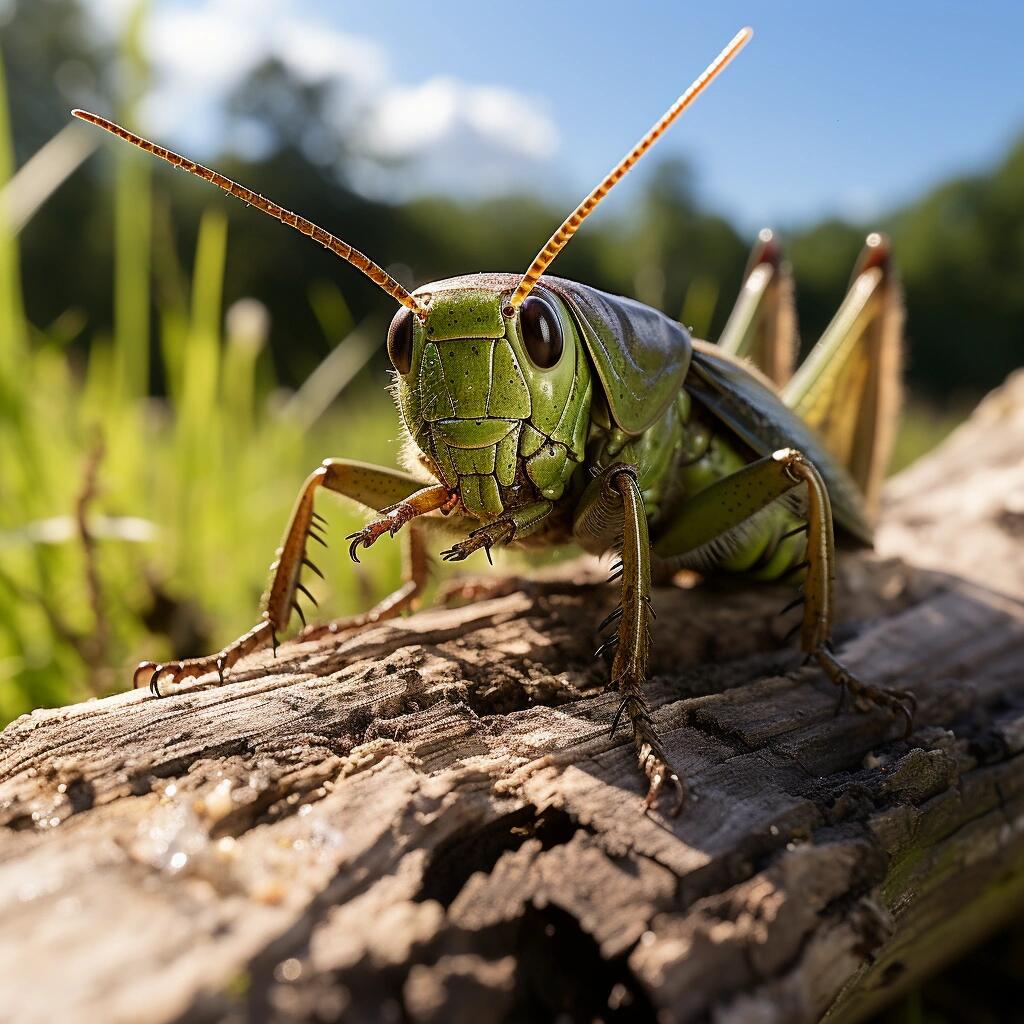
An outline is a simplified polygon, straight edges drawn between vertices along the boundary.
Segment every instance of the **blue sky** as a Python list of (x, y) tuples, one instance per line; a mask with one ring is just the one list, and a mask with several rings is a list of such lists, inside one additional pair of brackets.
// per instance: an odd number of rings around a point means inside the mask
[[(293, 64), (305, 66), (311, 77), (336, 74), (377, 104), (366, 131), (386, 150), (416, 157), (410, 169), (384, 189), (483, 192), (525, 182), (570, 203), (595, 183), (742, 25), (754, 26), (755, 40), (656, 148), (656, 155), (683, 154), (695, 164), (701, 196), (749, 230), (763, 223), (796, 224), (828, 213), (870, 218), (948, 175), (979, 169), (997, 159), (1024, 125), (1023, 3), (772, 3), (566, 2), (521, 6), (449, 0), (419, 6), (392, 0), (356, 4), (313, 0), (242, 5), (241, 0), (156, 0), (152, 38), (166, 86), (148, 107), (154, 128), (173, 141), (207, 150), (217, 136), (214, 113), (219, 89), (258, 49), (285, 46)], [(636, 184), (626, 183), (616, 201), (624, 209)], [(246, 28), (232, 31), (229, 23), (244, 10)], [(175, 106), (188, 113), (187, 121), (167, 114)]]

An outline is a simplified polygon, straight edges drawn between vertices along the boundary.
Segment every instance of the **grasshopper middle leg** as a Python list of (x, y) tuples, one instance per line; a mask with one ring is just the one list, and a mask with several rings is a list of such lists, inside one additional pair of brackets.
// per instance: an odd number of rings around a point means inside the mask
[[(297, 499), (284, 539), (271, 568), (271, 579), (264, 597), (265, 608), (261, 622), (215, 655), (162, 664), (142, 662), (135, 671), (134, 683), (137, 687), (148, 672), (151, 692), (158, 694), (161, 680), (174, 683), (186, 678), (194, 678), (216, 671), (220, 679), (241, 658), (268, 645), (276, 646), (278, 634), (287, 628), (293, 610), (302, 618), (296, 594), (307, 593), (300, 579), (304, 568), (318, 572), (307, 551), (311, 540), (323, 544), (321, 520), (314, 508), (315, 494), (321, 488), (331, 489), (382, 513), (354, 537), (353, 552), (357, 545), (368, 547), (383, 533), (393, 534), (416, 517), (432, 511), (450, 509), (455, 502), (449, 489), (440, 484), (428, 485), (406, 473), (349, 460), (329, 459), (308, 477)], [(424, 581), (426, 563), (418, 539), (411, 539), (411, 556), (406, 562), (411, 574), (402, 588), (367, 614), (369, 622), (396, 614), (409, 604)]]
[(786, 448), (755, 461), (697, 493), (683, 507), (677, 519), (660, 535), (653, 548), (655, 555), (665, 559), (679, 559), (713, 549), (717, 542), (726, 551), (730, 534), (743, 528), (753, 517), (794, 488), (805, 486), (807, 497), (807, 522), (802, 604), (803, 616), (800, 626), (800, 647), (819, 664), (831, 681), (851, 693), (860, 711), (876, 705), (905, 718), (907, 734), (911, 730), (915, 699), (908, 691), (882, 689), (860, 681), (839, 662), (829, 647), (834, 616), (835, 557), (831, 508), (824, 480), (809, 460), (796, 450)]
[(617, 623), (617, 632), (604, 648), (614, 650), (611, 677), (621, 693), (621, 701), (612, 726), (613, 731), (623, 711), (630, 719), (639, 765), (650, 783), (644, 806), (651, 808), (666, 785), (675, 793), (670, 812), (678, 815), (685, 799), (685, 788), (678, 774), (672, 767), (659, 735), (643, 690), (649, 664), (651, 603), (650, 590), (650, 549), (646, 515), (634, 467), (618, 463), (608, 467), (590, 485), (576, 513), (574, 532), (578, 538), (611, 536), (621, 523), (621, 603), (602, 625)]

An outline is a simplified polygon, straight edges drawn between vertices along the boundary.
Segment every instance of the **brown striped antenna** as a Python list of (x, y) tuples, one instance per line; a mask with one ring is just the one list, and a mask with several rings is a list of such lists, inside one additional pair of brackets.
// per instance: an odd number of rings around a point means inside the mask
[(117, 124), (88, 111), (74, 109), (73, 116), (102, 128), (148, 153), (219, 187), (224, 191), (311, 238), (355, 267), (399, 303), (418, 314), (425, 315), (426, 310), (411, 294), (381, 267), (359, 251), (312, 222), (286, 209), (215, 171), (131, 132)]
[(651, 147), (668, 128), (740, 51), (753, 35), (752, 28), (742, 28), (705, 70), (674, 103), (643, 138), (613, 169), (562, 224), (538, 254), (522, 278), (508, 305), (515, 309), (526, 299), (539, 279), (572, 237), (584, 220), (610, 191)]

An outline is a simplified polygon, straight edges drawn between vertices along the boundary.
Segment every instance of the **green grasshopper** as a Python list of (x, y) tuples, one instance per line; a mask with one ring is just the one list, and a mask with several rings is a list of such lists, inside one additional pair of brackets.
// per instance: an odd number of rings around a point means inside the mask
[(841, 310), (798, 372), (792, 376), (795, 336), (790, 278), (773, 238), (762, 232), (744, 288), (718, 346), (692, 339), (686, 329), (653, 308), (570, 281), (542, 276), (583, 220), (750, 39), (745, 28), (557, 230), (524, 274), (474, 274), (426, 285), (410, 293), (370, 259), (324, 230), (217, 173), (90, 113), (73, 112), (303, 232), (363, 272), (402, 305), (390, 326), (386, 347), (394, 370), (394, 393), (407, 436), (404, 471), (329, 458), (305, 482), (273, 564), (260, 624), (215, 655), (167, 664), (141, 663), (135, 674), (159, 696), (159, 682), (226, 673), (243, 656), (277, 641), (298, 606), (304, 569), (320, 574), (307, 549), (311, 540), (321, 542), (322, 519), (313, 507), (319, 489), (336, 491), (378, 514), (350, 538), (352, 558), (386, 534), (406, 537), (404, 583), (366, 614), (333, 625), (336, 630), (381, 621), (410, 608), (428, 581), (425, 534), (440, 529), (459, 538), (441, 556), (453, 562), (497, 545), (539, 548), (573, 542), (588, 553), (619, 552), (612, 579), (621, 579), (621, 602), (598, 629), (612, 631), (603, 647), (622, 698), (611, 729), (624, 713), (630, 721), (640, 768), (648, 779), (647, 808), (667, 792), (677, 813), (686, 791), (668, 756), (643, 693), (649, 660), (652, 569), (663, 578), (684, 567), (800, 586), (799, 647), (864, 711), (876, 705), (904, 717), (909, 732), (914, 706), (912, 694), (874, 687), (857, 679), (839, 663), (829, 644), (834, 614), (834, 523), (844, 540), (868, 546), (898, 403), (901, 306), (885, 240), (871, 235)]

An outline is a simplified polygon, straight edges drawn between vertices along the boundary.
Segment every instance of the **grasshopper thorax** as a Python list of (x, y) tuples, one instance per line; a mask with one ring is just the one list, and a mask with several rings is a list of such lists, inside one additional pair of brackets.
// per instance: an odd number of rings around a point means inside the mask
[(446, 485), (459, 493), (465, 512), (487, 522), (508, 510), (544, 498), (557, 501), (583, 457), (590, 412), (591, 376), (573, 317), (560, 297), (541, 287), (515, 311), (507, 303), (519, 279), (516, 275), (480, 275), (446, 280), (420, 288), (414, 295), (425, 311), (421, 316), (403, 308), (395, 317), (389, 333), (388, 350), (397, 375), (396, 397), (404, 424), (421, 458)]

